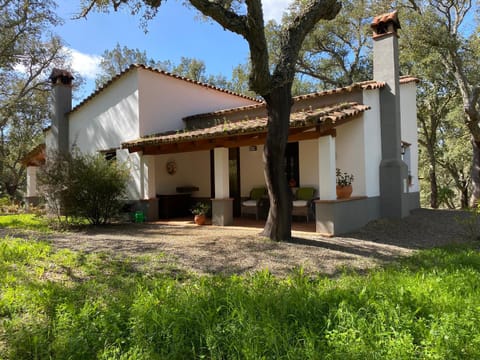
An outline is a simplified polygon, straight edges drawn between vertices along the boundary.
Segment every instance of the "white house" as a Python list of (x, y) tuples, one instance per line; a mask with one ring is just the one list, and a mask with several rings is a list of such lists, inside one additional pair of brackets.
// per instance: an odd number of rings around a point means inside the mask
[[(183, 213), (196, 199), (211, 200), (213, 205), (212, 222), (219, 225), (229, 225), (238, 213), (241, 199), (247, 197), (252, 188), (264, 185), (262, 153), (267, 124), (265, 104), (257, 100), (141, 65), (132, 65), (72, 109), (71, 92), (72, 76), (66, 71), (54, 70), (51, 76), (55, 101), (55, 115), (51, 126), (46, 132), (45, 145), (35, 149), (27, 158), (27, 200), (36, 198), (36, 169), (50, 149), (67, 151), (75, 146), (82, 153), (101, 153), (127, 163), (131, 171), (128, 198), (142, 206), (151, 220)], [(292, 109), (286, 175), (298, 186), (316, 188), (315, 214), (316, 228), (320, 233), (337, 234), (359, 228), (371, 220), (383, 217), (402, 218), (419, 205), (418, 158), (416, 113), (416, 78), (399, 76), (398, 60), (398, 18), (395, 12), (376, 17), (371, 25), (374, 31), (374, 80), (353, 84), (347, 87), (295, 97)], [(353, 196), (346, 200), (337, 200), (335, 189), (335, 168), (355, 175)]]

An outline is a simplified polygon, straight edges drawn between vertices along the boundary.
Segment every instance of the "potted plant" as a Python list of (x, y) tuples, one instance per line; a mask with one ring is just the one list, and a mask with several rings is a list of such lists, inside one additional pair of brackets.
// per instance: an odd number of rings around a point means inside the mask
[(206, 215), (210, 209), (210, 205), (207, 203), (201, 202), (197, 202), (193, 207), (191, 210), (192, 214), (194, 214), (194, 220), (195, 224), (199, 225), (203, 225), (204, 224), (206, 219)]
[(336, 189), (337, 199), (345, 199), (350, 197), (352, 193), (353, 190), (352, 185), (354, 178), (353, 174), (350, 174), (346, 172), (342, 172), (338, 167), (336, 170)]

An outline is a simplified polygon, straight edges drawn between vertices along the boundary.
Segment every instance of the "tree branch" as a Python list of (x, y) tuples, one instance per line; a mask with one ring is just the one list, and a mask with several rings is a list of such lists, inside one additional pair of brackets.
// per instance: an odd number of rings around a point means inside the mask
[(281, 34), (280, 43), (282, 57), (276, 67), (273, 75), (274, 79), (274, 87), (278, 87), (294, 80), (295, 67), (300, 49), (306, 36), (321, 19), (329, 20), (334, 18), (341, 9), (341, 3), (335, 0), (311, 0), (304, 9), (293, 20), (289, 27)]
[(203, 14), (211, 18), (221, 25), (223, 28), (243, 36), (245, 39), (247, 36), (247, 23), (246, 16), (237, 14), (229, 9), (226, 9), (220, 1), (210, 0), (190, 0), (189, 2), (198, 10)]

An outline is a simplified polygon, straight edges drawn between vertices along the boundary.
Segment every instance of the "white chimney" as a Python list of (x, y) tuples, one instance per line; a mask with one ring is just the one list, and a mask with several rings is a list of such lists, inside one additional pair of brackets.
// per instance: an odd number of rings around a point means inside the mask
[(72, 108), (72, 81), (74, 78), (69, 71), (54, 68), (49, 78), (52, 84), (53, 90), (53, 114), (51, 130), (54, 140), (54, 145), (59, 153), (69, 153), (69, 137), (68, 114)]
[(399, 69), (399, 58), (398, 35), (397, 30), (401, 28), (398, 18), (398, 13), (396, 11), (375, 17), (371, 25), (373, 32), (373, 47), (374, 57), (373, 66), (374, 80), (386, 83), (380, 91), (381, 138), (382, 146), (382, 160), (380, 166), (380, 188), (382, 217), (399, 218), (409, 215), (405, 196), (408, 173), (407, 165), (401, 160), (401, 123)]

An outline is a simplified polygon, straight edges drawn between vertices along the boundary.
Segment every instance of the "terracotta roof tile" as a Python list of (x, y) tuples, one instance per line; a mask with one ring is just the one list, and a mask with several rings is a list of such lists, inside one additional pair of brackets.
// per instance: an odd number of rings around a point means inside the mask
[(265, 108), (266, 105), (265, 102), (261, 102), (257, 104), (256, 104), (238, 107), (225, 109), (212, 112), (198, 114), (189, 116), (184, 118), (184, 120), (198, 119), (210, 117), (215, 116), (220, 116), (232, 113), (251, 110), (262, 108)]
[[(133, 141), (123, 143), (122, 148), (132, 148), (138, 146), (158, 145), (163, 144), (184, 142), (188, 141), (221, 137), (233, 135), (263, 133), (267, 131), (267, 117), (249, 119), (236, 122), (227, 122), (206, 128), (193, 130), (163, 133), (141, 138)], [(299, 128), (311, 126), (320, 125), (328, 121), (334, 124), (338, 121), (357, 115), (369, 109), (368, 106), (356, 103), (346, 103), (323, 107), (312, 110), (295, 112), (291, 114), (290, 123), (290, 128)]]
[(297, 96), (293, 98), (294, 102), (297, 102), (302, 100), (320, 97), (351, 92), (358, 89), (367, 90), (371, 90), (381, 88), (385, 86), (385, 82), (380, 82), (372, 80), (356, 83), (351, 85), (339, 88), (317, 92), (303, 95)]
[(144, 69), (155, 73), (160, 74), (177, 79), (218, 91), (228, 94), (244, 98), (250, 100), (255, 101), (260, 103), (261, 101), (257, 99), (241, 94), (214, 86), (213, 85), (197, 81), (165, 71), (146, 66), (142, 64), (132, 64), (132, 65), (120, 73), (111, 78), (110, 80), (97, 89), (91, 94), (71, 110), (72, 113), (84, 105), (99, 94), (111, 84), (131, 71), (135, 69)]
[[(373, 80), (368, 81), (360, 82), (347, 86), (339, 88), (328, 90), (321, 91), (293, 97), (293, 102), (298, 102), (303, 100), (315, 98), (337, 94), (342, 94), (346, 93), (351, 92), (358, 89), (367, 90), (372, 90), (381, 88), (385, 86), (385, 83)], [(209, 117), (220, 116), (233, 113), (263, 108), (267, 105), (263, 101), (262, 103), (251, 105), (227, 109), (217, 111), (213, 112), (205, 113), (189, 116), (184, 118), (184, 120), (188, 120), (205, 118)]]
[(45, 151), (46, 147), (45, 143), (43, 143), (38, 145), (34, 148), (21, 159), (21, 163), (26, 166), (38, 166), (44, 163), (45, 161)]
[(420, 81), (419, 79), (413, 76), (407, 75), (400, 77), (400, 84), (405, 84), (414, 82), (415, 83), (419, 83)]
[(389, 22), (393, 22), (396, 28), (401, 28), (400, 23), (398, 17), (398, 12), (396, 9), (395, 11), (379, 15), (379, 16), (374, 17), (374, 18), (371, 24), (371, 27), (374, 28), (382, 24), (385, 24)]

